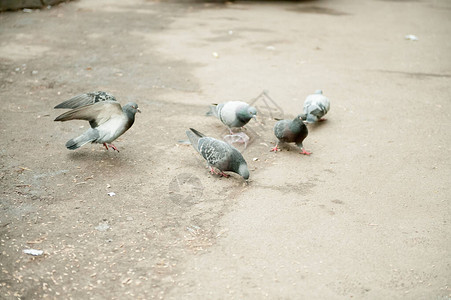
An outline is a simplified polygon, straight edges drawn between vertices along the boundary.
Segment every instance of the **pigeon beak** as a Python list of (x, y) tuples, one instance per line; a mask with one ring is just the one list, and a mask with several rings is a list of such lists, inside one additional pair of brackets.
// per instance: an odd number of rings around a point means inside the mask
[(258, 120), (257, 115), (253, 115), (252, 117), (257, 124), (262, 125), (263, 125), (261, 121), (259, 121), (259, 118)]
[(138, 107), (137, 109), (137, 112), (140, 113), (141, 113), (141, 111)]

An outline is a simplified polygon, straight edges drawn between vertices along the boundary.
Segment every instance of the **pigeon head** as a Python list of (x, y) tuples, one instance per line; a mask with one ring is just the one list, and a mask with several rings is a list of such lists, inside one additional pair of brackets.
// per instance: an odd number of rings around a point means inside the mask
[(257, 111), (255, 107), (251, 106), (248, 108), (248, 113), (253, 117), (257, 115)]
[(249, 171), (247, 165), (244, 161), (243, 163), (241, 163), (238, 169), (238, 171), (237, 173), (242, 176), (245, 180), (248, 180), (249, 178), (249, 174), (250, 176)]
[(248, 112), (251, 117), (252, 118), (256, 119), (257, 111), (255, 107), (251, 106), (248, 108)]
[(317, 90), (313, 93), (316, 94), (323, 94), (323, 91), (321, 90)]
[(248, 106), (248, 107), (240, 109), (241, 110), (237, 111), (237, 118), (246, 122), (247, 122), (252, 118), (256, 119), (257, 112), (256, 108), (251, 106)]
[(293, 120), (296, 121), (303, 121), (307, 120), (307, 115), (305, 114), (300, 114)]
[(130, 102), (123, 106), (123, 111), (134, 116), (137, 112), (141, 113), (140, 109), (138, 108), (138, 104), (137, 104), (134, 102)]

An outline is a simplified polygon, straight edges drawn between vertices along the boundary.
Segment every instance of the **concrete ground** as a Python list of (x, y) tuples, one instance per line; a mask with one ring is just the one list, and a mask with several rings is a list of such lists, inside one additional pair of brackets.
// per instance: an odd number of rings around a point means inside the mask
[[(451, 78), (451, 2), (444, 0), (393, 1), (373, 0), (263, 1), (246, 1), (206, 3), (201, 1), (81, 0), (30, 13), (19, 11), (0, 14), (0, 184), (0, 299), (11, 299), (450, 299), (450, 264)], [(252, 121), (245, 132), (252, 138), (247, 149), (240, 148), (251, 169), (251, 181), (246, 185), (240, 177), (221, 178), (209, 174), (202, 159), (191, 146), (182, 143), (190, 126), (219, 139), (228, 132), (217, 119), (205, 116), (209, 104), (231, 100), (251, 101), (259, 110), (259, 123)], [(95, 143), (72, 152), (64, 147), (65, 142), (88, 128), (86, 121), (52, 122), (59, 113), (53, 106), (77, 94), (98, 90), (109, 91), (122, 103), (135, 100), (142, 110), (133, 127), (114, 143), (122, 152), (107, 151)], [(310, 127), (304, 146), (314, 154), (302, 156), (293, 147), (271, 154), (273, 116), (291, 118), (301, 112), (305, 96), (320, 88), (332, 103), (326, 122)], [(44, 250), (40, 257), (23, 253), (24, 249)], [(418, 41), (406, 40), (408, 33), (418, 37)], [(273, 101), (259, 95), (265, 90)]]

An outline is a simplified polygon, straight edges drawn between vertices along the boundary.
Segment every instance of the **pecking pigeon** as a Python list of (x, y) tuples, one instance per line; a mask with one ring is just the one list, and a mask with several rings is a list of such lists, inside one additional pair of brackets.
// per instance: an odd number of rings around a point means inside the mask
[(301, 154), (309, 155), (312, 152), (308, 152), (304, 149), (303, 144), (304, 139), (308, 136), (308, 131), (307, 126), (303, 123), (302, 119), (302, 115), (298, 115), (294, 120), (281, 120), (276, 123), (274, 127), (274, 133), (278, 140), (275, 147), (270, 150), (271, 152), (274, 151), (276, 152), (280, 150), (278, 147), (279, 143), (290, 143), (294, 142), (302, 151)]
[[(203, 157), (207, 162), (211, 173), (213, 173), (228, 177), (229, 175), (225, 174), (224, 171), (230, 171), (241, 175), (246, 181), (249, 177), (249, 172), (247, 164), (242, 155), (237, 149), (222, 141), (209, 137), (208, 137), (194, 129), (190, 128), (190, 131), (186, 131), (186, 133), (193, 146)], [(215, 171), (214, 168), (218, 168), (219, 172)]]
[(308, 96), (307, 97), (304, 103), (304, 113), (301, 118), (309, 123), (313, 123), (319, 121), (324, 121), (323, 116), (329, 111), (330, 107), (330, 103), (329, 99), (322, 94), (322, 90), (316, 90), (315, 93)]
[(212, 114), (220, 119), (222, 123), (226, 125), (232, 133), (231, 128), (236, 127), (242, 127), (248, 123), (251, 118), (256, 118), (257, 112), (256, 108), (248, 105), (247, 103), (239, 101), (229, 101), (229, 102), (218, 104), (212, 105), (208, 114)]
[(137, 104), (133, 102), (128, 103), (122, 107), (112, 95), (104, 92), (95, 92), (93, 93), (82, 94), (63, 102), (54, 108), (70, 108), (71, 110), (62, 114), (55, 119), (55, 121), (65, 121), (77, 119), (89, 121), (91, 128), (78, 137), (70, 140), (66, 143), (66, 147), (72, 151), (88, 143), (102, 143), (108, 151), (108, 145), (115, 150), (120, 151), (111, 143), (125, 132), (133, 125), (135, 118), (135, 114), (140, 111)]

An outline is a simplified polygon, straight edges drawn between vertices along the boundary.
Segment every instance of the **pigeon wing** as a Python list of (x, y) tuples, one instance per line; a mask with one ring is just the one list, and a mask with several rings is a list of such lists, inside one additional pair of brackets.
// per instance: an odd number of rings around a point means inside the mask
[(311, 114), (318, 117), (321, 117), (323, 113), (323, 111), (319, 105), (313, 104), (308, 107), (308, 114)]
[(222, 123), (229, 127), (240, 127), (244, 125), (241, 120), (239, 120), (237, 116), (237, 112), (242, 109), (248, 107), (248, 104), (244, 102), (238, 101), (231, 101), (221, 104), (219, 104), (217, 109), (218, 113), (218, 115)]
[(277, 138), (281, 140), (282, 140), (287, 137), (287, 134), (289, 130), (289, 126), (290, 122), (289, 120), (281, 120), (277, 122), (274, 127), (274, 133)]
[(113, 116), (122, 114), (122, 110), (121, 105), (117, 102), (108, 101), (104, 101), (76, 108), (58, 116), (54, 121), (65, 121), (78, 119), (79, 120), (84, 120), (89, 121), (92, 128), (94, 128), (104, 123), (109, 120)]
[(230, 156), (231, 152), (231, 147), (224, 142), (208, 137), (204, 137), (199, 142), (199, 151), (202, 156), (206, 159), (209, 165), (216, 167), (221, 170), (224, 171), (228, 165), (228, 160)]
[(56, 109), (72, 109), (92, 104), (99, 102), (110, 101), (117, 101), (114, 96), (108, 93), (100, 91), (96, 92), (94, 92), (82, 94), (76, 96), (72, 98), (61, 103), (54, 107)]
[(322, 101), (320, 106), (322, 107), (324, 112), (325, 112), (325, 115), (330, 109), (330, 100), (328, 98), (324, 97)]

